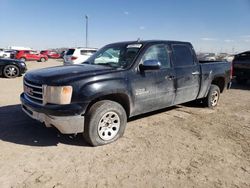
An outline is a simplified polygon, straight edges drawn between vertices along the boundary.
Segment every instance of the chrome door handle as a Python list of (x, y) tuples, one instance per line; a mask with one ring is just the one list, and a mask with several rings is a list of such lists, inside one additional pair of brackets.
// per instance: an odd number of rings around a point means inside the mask
[(192, 72), (192, 75), (199, 75), (201, 73), (198, 71), (194, 71), (196, 72)]

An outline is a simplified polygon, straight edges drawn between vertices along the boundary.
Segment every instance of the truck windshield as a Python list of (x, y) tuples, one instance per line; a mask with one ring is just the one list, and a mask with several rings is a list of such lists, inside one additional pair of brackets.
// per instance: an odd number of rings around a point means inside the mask
[(97, 65), (108, 66), (116, 68), (125, 68), (130, 66), (133, 62), (135, 58), (142, 46), (142, 44), (122, 44), (118, 45), (110, 46), (110, 45), (103, 48), (98, 51), (85, 62), (85, 63)]

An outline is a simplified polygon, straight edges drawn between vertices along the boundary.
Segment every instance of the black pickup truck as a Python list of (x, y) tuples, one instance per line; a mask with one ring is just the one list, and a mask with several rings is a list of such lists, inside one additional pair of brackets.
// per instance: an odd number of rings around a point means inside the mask
[(237, 77), (236, 78), (237, 83), (242, 84), (246, 84), (249, 79), (250, 81), (250, 51), (248, 51), (235, 55), (233, 62), (233, 76)]
[(229, 87), (231, 79), (231, 64), (227, 62), (198, 62), (195, 52), (191, 44), (187, 42), (167, 41), (155, 41), (143, 41), (123, 42), (110, 44), (102, 48), (85, 62), (79, 65), (60, 66), (51, 68), (47, 68), (28, 72), (24, 78), (24, 92), (20, 95), (23, 111), (31, 117), (45, 123), (47, 127), (55, 126), (62, 133), (66, 134), (79, 133), (83, 133), (86, 141), (92, 145), (96, 146), (110, 143), (116, 140), (123, 135), (126, 126), (127, 118), (189, 101), (200, 100), (208, 107), (216, 107), (221, 93)]

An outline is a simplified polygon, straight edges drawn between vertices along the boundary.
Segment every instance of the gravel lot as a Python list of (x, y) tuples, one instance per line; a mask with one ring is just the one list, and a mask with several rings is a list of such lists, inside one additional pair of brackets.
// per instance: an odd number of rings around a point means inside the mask
[[(31, 119), (22, 112), (20, 107), (19, 96), (22, 91), (22, 76), (15, 79), (0, 78), (1, 93), (0, 104), (0, 187), (101, 187), (196, 187), (215, 187), (250, 188), (250, 84), (242, 87), (233, 83), (233, 88), (222, 95), (219, 105), (216, 109), (208, 109), (192, 104), (180, 105), (131, 119), (127, 126), (124, 137), (112, 144), (100, 147), (89, 147), (83, 140), (81, 135), (73, 136), (59, 134), (57, 130), (45, 128), (42, 124)], [(27, 63), (29, 70), (58, 65), (63, 63), (55, 60), (51, 60), (45, 63), (31, 62)]]

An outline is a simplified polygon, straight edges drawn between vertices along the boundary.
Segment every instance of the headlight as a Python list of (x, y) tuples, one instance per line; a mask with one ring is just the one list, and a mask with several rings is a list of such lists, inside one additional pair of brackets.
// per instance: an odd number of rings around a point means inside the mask
[(19, 63), (21, 64), (21, 66), (25, 67), (27, 65), (23, 62)]
[(43, 86), (43, 100), (46, 105), (46, 103), (59, 104), (70, 104), (72, 96), (73, 89), (72, 86)]

